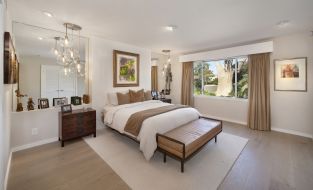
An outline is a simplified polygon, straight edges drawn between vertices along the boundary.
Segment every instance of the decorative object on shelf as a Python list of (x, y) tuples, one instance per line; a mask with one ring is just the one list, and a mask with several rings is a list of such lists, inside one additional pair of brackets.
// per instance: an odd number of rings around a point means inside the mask
[(44, 109), (49, 108), (49, 99), (45, 98), (39, 98), (38, 101), (38, 108), (40, 109)]
[(19, 112), (23, 111), (23, 106), (21, 100), (22, 97), (27, 97), (26, 93), (25, 95), (21, 94), (19, 90), (15, 90), (16, 95), (17, 99), (17, 106), (16, 111)]
[(72, 109), (71, 104), (66, 104), (68, 105), (62, 105), (61, 108), (61, 112), (63, 113), (67, 113), (72, 112)]
[(4, 84), (14, 84), (18, 82), (18, 63), (16, 55), (12, 40), (9, 32), (5, 32), (4, 35), (4, 59), (3, 66), (4, 72), (3, 70), (4, 80)]
[(307, 57), (303, 57), (299, 58), (288, 59), (278, 60), (274, 60), (274, 90), (277, 91), (299, 91), (306, 92), (307, 90)]
[(88, 94), (84, 94), (83, 97), (83, 103), (85, 104), (89, 104), (90, 102), (90, 98)]
[(53, 98), (53, 106), (57, 107), (61, 107), (60, 106), (68, 104), (68, 102), (67, 97), (62, 97), (60, 98)]
[[(64, 67), (64, 74), (67, 75), (71, 74), (75, 74), (79, 76), (84, 76), (84, 68), (85, 64), (83, 64), (83, 62), (80, 57), (80, 32), (82, 28), (79, 26), (75, 24), (69, 23), (64, 23), (65, 29), (66, 27), (66, 32), (65, 37), (54, 37), (55, 41), (55, 44), (53, 52), (57, 58), (57, 62)], [(78, 35), (74, 36), (74, 31), (78, 31)], [(71, 31), (71, 36), (69, 36), (68, 31), (69, 28)], [(75, 38), (79, 38), (76, 41)]]
[(139, 86), (139, 72), (140, 58), (139, 54), (132, 53), (115, 50), (113, 52), (113, 87), (122, 87)]
[(30, 111), (35, 109), (34, 106), (35, 104), (32, 97), (29, 97), (27, 103), (27, 110)]
[(71, 97), (71, 104), (76, 105), (81, 105), (82, 103), (81, 97), (76, 96), (72, 96), (74, 97)]
[(171, 50), (163, 50), (162, 52), (166, 54), (167, 54), (168, 58), (166, 63), (163, 64), (163, 66), (162, 75), (165, 76), (165, 93), (166, 95), (170, 95), (171, 89), (170, 85), (171, 85), (172, 80), (171, 63), (171, 59), (170, 54)]

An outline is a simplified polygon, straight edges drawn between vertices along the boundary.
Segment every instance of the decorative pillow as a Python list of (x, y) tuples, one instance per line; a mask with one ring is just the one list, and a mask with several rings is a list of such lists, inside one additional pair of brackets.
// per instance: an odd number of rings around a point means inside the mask
[(149, 90), (147, 90), (144, 94), (146, 102), (148, 100), (152, 100), (151, 91)]
[(129, 90), (130, 103), (141, 102), (145, 100), (145, 97), (144, 90), (142, 89), (138, 91), (137, 92), (132, 90)]
[(120, 92), (116, 93), (118, 101), (118, 105), (127, 104), (131, 103), (130, 102), (130, 97), (129, 93), (124, 94), (122, 93), (118, 93)]
[(118, 102), (117, 93), (108, 93), (108, 98), (110, 106), (111, 105), (115, 105), (113, 106), (119, 105)]

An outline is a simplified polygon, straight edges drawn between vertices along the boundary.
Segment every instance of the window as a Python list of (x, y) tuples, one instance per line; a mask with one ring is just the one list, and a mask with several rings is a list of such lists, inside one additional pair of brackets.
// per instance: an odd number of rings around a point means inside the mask
[(248, 63), (247, 65), (248, 57), (239, 57), (237, 58), (231, 58), (223, 60), (211, 61), (203, 61), (194, 63), (194, 94), (197, 95), (217, 96), (222, 97), (232, 97), (248, 99)]

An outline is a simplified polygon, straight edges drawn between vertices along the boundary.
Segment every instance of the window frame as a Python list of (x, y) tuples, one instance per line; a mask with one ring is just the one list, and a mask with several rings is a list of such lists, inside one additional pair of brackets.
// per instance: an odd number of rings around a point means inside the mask
[[(230, 57), (222, 59), (213, 60), (203, 61), (197, 61), (193, 63), (201, 64), (201, 94), (195, 94), (193, 89), (193, 96), (196, 97), (207, 97), (216, 99), (233, 100), (248, 101), (249, 97), (249, 95), (248, 94), (247, 98), (242, 98), (238, 97), (238, 59), (241, 58), (246, 58), (248, 59), (248, 56), (246, 55), (242, 56), (240, 56)], [(234, 94), (236, 95), (232, 96), (215, 96), (205, 95), (204, 92), (203, 67), (204, 64), (207, 63), (217, 61), (227, 60), (225, 59), (232, 59), (236, 60), (234, 72), (235, 76)], [(248, 60), (247, 61), (246, 65), (247, 63), (248, 65)], [(194, 84), (193, 87), (194, 89)]]

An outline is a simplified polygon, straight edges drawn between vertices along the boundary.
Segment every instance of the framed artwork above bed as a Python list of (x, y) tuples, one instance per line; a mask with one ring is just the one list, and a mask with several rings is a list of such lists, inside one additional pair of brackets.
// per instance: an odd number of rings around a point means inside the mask
[(140, 55), (138, 54), (114, 50), (113, 53), (113, 87), (126, 87), (139, 86), (139, 71)]

